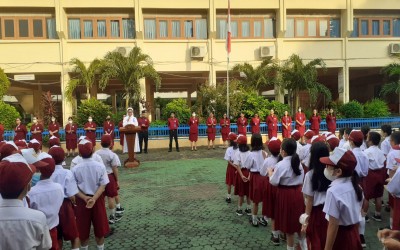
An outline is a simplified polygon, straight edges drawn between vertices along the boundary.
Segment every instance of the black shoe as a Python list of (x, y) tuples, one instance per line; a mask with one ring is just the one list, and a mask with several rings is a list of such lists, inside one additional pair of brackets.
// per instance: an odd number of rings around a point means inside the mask
[(285, 241), (286, 241), (286, 234), (280, 234), (279, 236), (280, 240)]
[(278, 237), (274, 237), (272, 233), (271, 235), (270, 242), (275, 246), (279, 246), (280, 245), (280, 241)]
[(231, 203), (231, 199), (232, 198), (228, 197), (224, 200), (228, 203)]
[(374, 215), (376, 214), (372, 215), (372, 219), (376, 221), (381, 222), (382, 220), (382, 219), (381, 215)]
[[(115, 223), (120, 221), (122, 219), (122, 215), (119, 216), (115, 215), (117, 216), (112, 216), (114, 217), (114, 221)], [(111, 217), (111, 216), (110, 215), (110, 217)]]
[(116, 214), (118, 215), (119, 214), (123, 214), (125, 210), (122, 206), (120, 208), (116, 208)]
[(169, 148), (168, 152), (172, 152), (171, 148), (170, 150)]
[(262, 217), (263, 218), (258, 218), (258, 220), (259, 224), (265, 227), (268, 226), (268, 221), (266, 220)]
[(366, 215), (365, 218), (365, 222), (367, 222), (367, 224), (370, 220), (368, 215)]
[(250, 208), (246, 208), (245, 211), (245, 213), (249, 216), (253, 215), (252, 214), (252, 212)]
[(115, 218), (113, 215), (110, 215), (109, 218), (108, 222), (111, 226), (112, 225), (116, 223)]
[(108, 234), (107, 234), (103, 237), (107, 238), (112, 235), (114, 234), (115, 228), (111, 227), (110, 228), (110, 232), (109, 230)]
[(362, 248), (366, 248), (367, 245), (366, 244), (365, 240), (364, 235), (360, 235), (360, 239)]
[(238, 209), (237, 211), (236, 209), (236, 213), (238, 216), (242, 216), (243, 214), (243, 210), (242, 209)]
[(385, 205), (385, 210), (386, 212), (390, 212), (390, 206), (388, 204), (386, 207)]
[(180, 152), (180, 150), (178, 149), (175, 150), (178, 152)]

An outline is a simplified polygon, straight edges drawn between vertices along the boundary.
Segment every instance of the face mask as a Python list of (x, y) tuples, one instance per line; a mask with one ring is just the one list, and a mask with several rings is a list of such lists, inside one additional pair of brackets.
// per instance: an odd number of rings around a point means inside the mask
[(51, 119), (52, 122), (56, 122), (55, 121), (54, 117), (53, 119)]
[(193, 114), (191, 115), (194, 117), (197, 115)]
[(92, 122), (92, 119), (88, 119), (89, 122)]
[(35, 119), (34, 118), (33, 123), (36, 123), (38, 121)]
[(299, 112), (301, 112), (301, 109), (298, 109)]
[(333, 170), (328, 170), (328, 168), (325, 168), (324, 171), (324, 175), (328, 180), (333, 181), (338, 178), (335, 176), (333, 176), (333, 174), (334, 170), (332, 169)]
[(71, 124), (74, 122), (71, 120), (68, 121), (70, 125)]
[(32, 184), (36, 184), (40, 179), (41, 175), (41, 173), (35, 173), (34, 175), (33, 173), (32, 180)]

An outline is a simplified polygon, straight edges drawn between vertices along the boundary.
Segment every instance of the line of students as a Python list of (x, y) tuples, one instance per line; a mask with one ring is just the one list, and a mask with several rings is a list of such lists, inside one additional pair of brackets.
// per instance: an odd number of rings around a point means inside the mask
[[(375, 210), (371, 217), (377, 221), (382, 221), (381, 212), (385, 181), (390, 181), (387, 186), (392, 214), (390, 222), (392, 230), (400, 230), (400, 174), (397, 170), (400, 159), (400, 132), (393, 132), (389, 125), (383, 125), (380, 134), (365, 127), (360, 130), (347, 129), (341, 142), (334, 134), (327, 132), (320, 135), (311, 130), (305, 131), (302, 138), (297, 130), (292, 131), (291, 138), (285, 138), (282, 143), (275, 136), (265, 143), (268, 150), (264, 151), (261, 134), (253, 134), (251, 138), (251, 150), (248, 148), (246, 136), (230, 133), (227, 139), (231, 142), (224, 159), (228, 161), (226, 180), (228, 194), (226, 198), (227, 203), (232, 203), (231, 191), (233, 186), (238, 199), (237, 215), (242, 216), (244, 197), (247, 203), (245, 213), (250, 216), (250, 223), (254, 226), (271, 224), (272, 230), (271, 241), (272, 245), (279, 245), (282, 239), (287, 240), (287, 249), (294, 249), (294, 235), (297, 233), (300, 249), (361, 249), (366, 246), (364, 235), (365, 231), (365, 221), (369, 222), (368, 212), (370, 199), (375, 200)], [(400, 245), (398, 241), (392, 242), (391, 235), (400, 240), (400, 231), (383, 230), (377, 235), (385, 246)], [(258, 207), (262, 202), (262, 217), (258, 217)], [(381, 144), (381, 135), (385, 138)], [(298, 143), (302, 139), (305, 145)], [(386, 155), (384, 150), (389, 150)]]
[[(71, 249), (88, 249), (90, 230), (93, 225), (97, 249), (104, 249), (104, 238), (112, 232), (109, 225), (121, 219), (124, 209), (120, 204), (118, 193), (118, 168), (121, 164), (117, 155), (111, 151), (112, 139), (110, 135), (103, 135), (101, 141), (102, 148), (94, 153), (94, 147), (91, 141), (85, 137), (80, 138), (78, 145), (79, 155), (74, 158), (70, 169), (64, 168), (65, 153), (55, 136), (50, 139), (52, 146), (47, 153), (41, 151), (41, 143), (33, 138), (28, 145), (19, 142), (19, 147), (13, 142), (0, 142), (0, 235), (0, 249), (63, 249), (63, 241), (71, 241)], [(105, 196), (107, 196), (110, 216), (108, 220), (105, 205)]]

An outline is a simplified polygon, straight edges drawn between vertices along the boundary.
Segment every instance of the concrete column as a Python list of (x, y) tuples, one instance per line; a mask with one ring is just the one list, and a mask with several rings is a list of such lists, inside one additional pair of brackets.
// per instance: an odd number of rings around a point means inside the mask
[(62, 105), (62, 118), (59, 119), (59, 122), (64, 124), (62, 125), (65, 126), (67, 122), (68, 117), (72, 116), (73, 114), (73, 110), (75, 109), (76, 105), (76, 101), (75, 99), (73, 103), (68, 102), (65, 97), (65, 89), (70, 79), (68, 72), (63, 72), (65, 73), (61, 74), (61, 85)]
[(155, 88), (154, 84), (149, 82), (150, 81), (146, 81), (146, 86), (145, 99), (149, 104), (149, 110), (147, 110), (149, 120), (151, 121), (155, 119), (152, 118), (155, 118), (155, 109), (156, 109), (154, 101), (154, 96)]
[(338, 85), (339, 101), (343, 102), (341, 103), (345, 103), (349, 102), (349, 68), (347, 67), (342, 67), (344, 68), (340, 68), (338, 74)]
[(194, 92), (190, 89), (188, 89), (187, 92), (187, 104), (190, 109), (191, 107), (191, 94)]
[(111, 90), (111, 95), (112, 105), (112, 109), (113, 113), (116, 113), (117, 111), (116, 94), (116, 91), (115, 90)]
[[(147, 79), (143, 78), (139, 80), (140, 85), (141, 97), (140, 99), (143, 98), (146, 100), (147, 90), (148, 89), (146, 85), (146, 80)], [(143, 107), (141, 103), (139, 103), (139, 111), (140, 113), (143, 109)]]

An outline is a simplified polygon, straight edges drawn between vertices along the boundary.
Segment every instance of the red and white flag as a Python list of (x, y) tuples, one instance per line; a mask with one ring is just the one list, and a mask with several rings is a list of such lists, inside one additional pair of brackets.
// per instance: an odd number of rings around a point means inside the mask
[(228, 25), (227, 32), (227, 47), (228, 57), (231, 51), (231, 23), (230, 6), (230, 0), (228, 0), (228, 18), (227, 27)]

